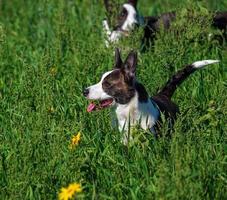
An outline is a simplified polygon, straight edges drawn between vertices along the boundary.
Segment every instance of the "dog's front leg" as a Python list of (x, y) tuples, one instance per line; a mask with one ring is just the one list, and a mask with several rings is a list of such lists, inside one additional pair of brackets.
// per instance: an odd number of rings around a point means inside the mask
[(105, 32), (107, 39), (108, 40), (105, 39), (106, 48), (107, 47), (109, 47), (109, 42), (111, 38), (110, 38), (111, 36), (111, 32), (109, 27), (108, 22), (105, 18), (103, 21), (103, 31)]
[(131, 141), (133, 140), (132, 134), (131, 136), (130, 131), (124, 131), (123, 134), (122, 141), (121, 139), (122, 145), (123, 143), (126, 147), (130, 142)]
[(103, 28), (106, 33), (107, 36), (109, 37), (111, 34), (110, 28), (109, 27), (108, 22), (105, 18), (103, 21)]
[(134, 140), (133, 139), (132, 135), (131, 134), (129, 126), (129, 122), (124, 120), (118, 120), (118, 126), (119, 130), (122, 134), (121, 143), (125, 145), (128, 145), (130, 141)]

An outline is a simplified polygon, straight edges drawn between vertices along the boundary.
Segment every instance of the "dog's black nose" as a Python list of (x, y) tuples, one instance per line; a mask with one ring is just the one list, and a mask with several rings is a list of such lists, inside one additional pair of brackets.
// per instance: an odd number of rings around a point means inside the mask
[(84, 89), (83, 94), (86, 98), (87, 97), (89, 93), (89, 89), (85, 88), (87, 89)]

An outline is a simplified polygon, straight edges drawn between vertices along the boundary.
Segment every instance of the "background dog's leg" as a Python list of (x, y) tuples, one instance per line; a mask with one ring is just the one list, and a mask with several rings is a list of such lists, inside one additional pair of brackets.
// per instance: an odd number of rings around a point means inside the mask
[(107, 19), (103, 20), (103, 29), (106, 34), (108, 40), (105, 40), (105, 43), (108, 48), (109, 46), (109, 44), (111, 33), (107, 20), (105, 20)]

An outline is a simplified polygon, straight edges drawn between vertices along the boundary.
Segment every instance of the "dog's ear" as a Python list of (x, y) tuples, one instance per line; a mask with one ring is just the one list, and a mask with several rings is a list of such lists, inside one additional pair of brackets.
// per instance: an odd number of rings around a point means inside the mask
[(130, 3), (135, 9), (137, 6), (137, 0), (128, 0), (129, 5)]
[(125, 61), (123, 70), (125, 75), (126, 80), (130, 82), (135, 78), (136, 69), (137, 63), (137, 53), (135, 51), (131, 51), (127, 57)]
[(122, 62), (123, 64), (121, 57), (119, 48), (115, 48), (115, 64), (114, 68), (116, 68), (120, 69), (122, 66)]

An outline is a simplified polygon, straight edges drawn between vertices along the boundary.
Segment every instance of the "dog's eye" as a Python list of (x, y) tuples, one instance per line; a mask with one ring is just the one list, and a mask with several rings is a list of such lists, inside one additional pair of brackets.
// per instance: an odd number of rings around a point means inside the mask
[(120, 17), (124, 17), (126, 13), (123, 11), (122, 11), (120, 15), (122, 16)]
[(124, 9), (123, 9), (120, 14), (121, 17), (125, 17), (125, 16), (127, 13), (128, 12)]

